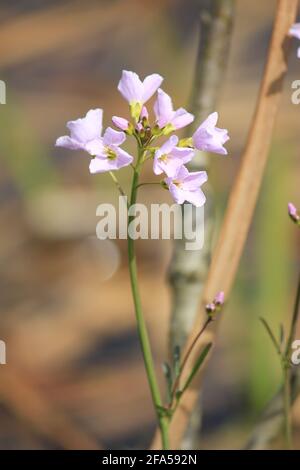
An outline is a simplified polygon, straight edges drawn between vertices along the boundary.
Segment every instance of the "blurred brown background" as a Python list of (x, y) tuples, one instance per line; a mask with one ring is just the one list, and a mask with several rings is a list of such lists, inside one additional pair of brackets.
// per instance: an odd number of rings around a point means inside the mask
[[(96, 219), (95, 208), (101, 202), (118, 200), (107, 175), (89, 176), (88, 159), (79, 153), (53, 148), (56, 137), (65, 134), (65, 121), (83, 116), (89, 108), (103, 107), (105, 125), (110, 125), (110, 116), (127, 114), (126, 104), (116, 89), (123, 68), (135, 71), (141, 75), (157, 72), (165, 77), (164, 89), (172, 95), (176, 108), (184, 104), (188, 97), (193, 75), (200, 0), (153, 0), (49, 1), (20, 0), (0, 3), (0, 77), (7, 85), (7, 105), (0, 105), (0, 222), (0, 339), (5, 340), (7, 348), (7, 365), (0, 365), (0, 448), (126, 448), (147, 446), (154, 428), (154, 418), (137, 338), (126, 264), (126, 241), (98, 241), (95, 236)], [(299, 207), (299, 107), (291, 103), (291, 82), (300, 78), (300, 63), (297, 59), (295, 42), (266, 175), (238, 278), (223, 321), (216, 350), (205, 382), (202, 448), (237, 448), (243, 445), (260, 410), (281, 384), (278, 360), (258, 319), (263, 314), (275, 328), (290, 317), (295, 291), (296, 273), (299, 262), (299, 238), (286, 213), (287, 202), (291, 200)], [(272, 24), (275, 0), (261, 1), (237, 1), (237, 13), (228, 70), (224, 78), (222, 98), (219, 106), (220, 126), (228, 128), (231, 136), (228, 158), (212, 155), (210, 179), (215, 192), (219, 224), (234, 179), (255, 103)], [(165, 274), (171, 252), (171, 242), (147, 240), (138, 243), (142, 295), (158, 367), (167, 355), (167, 332), (170, 305)], [(169, 200), (169, 194), (150, 186), (140, 191), (143, 202)], [(299, 402), (294, 414), (297, 444), (300, 449), (300, 406)], [(128, 187), (129, 170), (120, 174), (124, 186)]]

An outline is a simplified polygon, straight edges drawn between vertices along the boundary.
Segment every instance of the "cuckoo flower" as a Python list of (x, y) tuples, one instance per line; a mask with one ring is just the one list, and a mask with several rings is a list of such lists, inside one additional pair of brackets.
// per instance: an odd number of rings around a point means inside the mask
[(91, 173), (101, 173), (114, 170), (127, 166), (132, 163), (133, 157), (125, 151), (119, 147), (126, 139), (124, 132), (116, 131), (109, 127), (108, 127), (105, 132), (102, 139), (93, 146), (93, 153), (96, 157), (91, 160), (89, 168)]
[(88, 111), (85, 117), (72, 121), (67, 122), (67, 127), (70, 131), (70, 136), (65, 136), (59, 137), (56, 141), (56, 146), (64, 147), (73, 150), (84, 150), (93, 155), (92, 148), (93, 146), (101, 141), (103, 110), (101, 109), (93, 109)]
[(144, 103), (148, 101), (153, 95), (161, 84), (164, 79), (158, 74), (154, 74), (147, 76), (142, 82), (136, 73), (129, 71), (123, 70), (121, 78), (118, 85), (118, 89), (122, 95), (128, 102), (130, 106), (131, 110), (132, 117), (138, 120)]
[(229, 140), (228, 131), (225, 129), (221, 129), (216, 127), (217, 122), (219, 113), (215, 112), (210, 114), (206, 120), (201, 124), (193, 135), (193, 142), (195, 147), (200, 150), (210, 152), (226, 155), (227, 151), (223, 146), (224, 143)]
[(176, 203), (181, 204), (186, 201), (191, 203), (198, 207), (204, 205), (206, 199), (204, 194), (200, 188), (201, 185), (207, 181), (207, 173), (204, 171), (194, 172), (190, 173), (185, 166), (181, 166), (177, 171), (175, 177), (169, 177), (165, 179), (165, 183), (166, 183), (172, 196)]
[(194, 120), (194, 116), (190, 113), (187, 112), (184, 108), (180, 108), (174, 111), (172, 101), (169, 95), (162, 90), (163, 89), (158, 89), (157, 95), (157, 99), (154, 105), (154, 111), (156, 118), (157, 125), (161, 128), (167, 128), (167, 132), (171, 132), (177, 129), (183, 128), (189, 124)]
[[(300, 40), (300, 23), (296, 23), (294, 24), (293, 24), (289, 31), (289, 35), (296, 38)], [(297, 50), (297, 57), (300, 58), (300, 46)]]
[(153, 170), (156, 175), (162, 174), (163, 172), (169, 177), (174, 177), (180, 167), (185, 163), (190, 162), (194, 155), (194, 150), (190, 148), (176, 147), (178, 143), (178, 136), (173, 135), (156, 151), (154, 157)]

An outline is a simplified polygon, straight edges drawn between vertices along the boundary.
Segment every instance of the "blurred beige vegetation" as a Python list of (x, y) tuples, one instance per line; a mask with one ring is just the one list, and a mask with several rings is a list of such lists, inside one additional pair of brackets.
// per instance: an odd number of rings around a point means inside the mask
[[(7, 103), (0, 108), (0, 223), (0, 336), (7, 344), (7, 366), (0, 366), (0, 448), (122, 448), (144, 446), (149, 443), (155, 425), (137, 338), (128, 278), (125, 241), (101, 242), (95, 239), (96, 207), (100, 202), (116, 202), (118, 196), (106, 175), (89, 176), (88, 159), (82, 154), (54, 148), (55, 138), (64, 134), (66, 121), (84, 115), (89, 108), (103, 107), (105, 125), (110, 125), (111, 115), (125, 116), (128, 108), (116, 89), (122, 68), (134, 70), (141, 75), (157, 71), (165, 77), (164, 89), (171, 94), (177, 107), (187, 102), (192, 79), (197, 40), (197, 18), (200, 1), (168, 0), (137, 1), (40, 1), (20, 0), (0, 7), (0, 78), (7, 84)], [(299, 239), (286, 214), (287, 201), (292, 200), (299, 205), (299, 107), (291, 104), (291, 82), (300, 78), (300, 62), (296, 60), (295, 43), (276, 129), (272, 153), (237, 282), (222, 325), (219, 343), (207, 376), (204, 393), (204, 432), (200, 446), (207, 448), (238, 448), (243, 446), (260, 409), (279, 387), (280, 373), (276, 357), (257, 318), (263, 314), (275, 328), (282, 320), (286, 323), (292, 310), (296, 271), (299, 264)], [(228, 128), (231, 136), (228, 158), (213, 155), (210, 176), (216, 196), (218, 222), (222, 215), (237, 167), (254, 107), (272, 23), (275, 2), (238, 2), (230, 61), (219, 108), (220, 126)], [(169, 307), (166, 271), (171, 251), (171, 242), (149, 240), (138, 242), (142, 295), (158, 368), (166, 356)], [(149, 186), (140, 191), (144, 203), (169, 201), (169, 195), (161, 189)], [(300, 448), (300, 401), (295, 408), (294, 419), (297, 448)], [(130, 169), (119, 175), (127, 188)], [(144, 178), (152, 179), (150, 165)]]

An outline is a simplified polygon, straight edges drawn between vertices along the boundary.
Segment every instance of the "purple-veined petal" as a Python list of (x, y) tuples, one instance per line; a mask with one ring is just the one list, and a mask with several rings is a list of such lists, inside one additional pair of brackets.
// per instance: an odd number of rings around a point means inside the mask
[(179, 188), (178, 187), (178, 186), (171, 182), (169, 185), (169, 190), (174, 200), (177, 204), (183, 204), (183, 203), (185, 200), (184, 192)]
[(66, 135), (67, 136), (62, 136), (57, 139), (55, 145), (55, 146), (67, 148), (71, 150), (76, 150), (83, 149), (83, 144), (82, 144), (77, 141)]
[(71, 138), (78, 141), (78, 142), (85, 143), (90, 141), (101, 137), (102, 129), (103, 109), (94, 109), (87, 112), (86, 116), (73, 121), (69, 121), (67, 124), (68, 129), (70, 130)]
[(179, 108), (174, 114), (173, 119), (172, 117), (171, 123), (175, 128), (176, 129), (180, 129), (190, 124), (194, 119), (194, 115), (188, 112), (183, 108)]
[(153, 74), (146, 77), (143, 82), (143, 87), (142, 102), (144, 103), (149, 100), (160, 86), (163, 80), (163, 76), (162, 78), (159, 74)]
[(197, 207), (200, 207), (204, 205), (205, 204), (206, 198), (202, 190), (200, 189), (196, 190), (198, 191), (190, 191), (184, 192), (186, 201), (191, 203)]
[(155, 174), (160, 174), (163, 172), (169, 177), (174, 178), (177, 173), (179, 166), (180, 168), (183, 164), (183, 160), (170, 154), (165, 161), (160, 159), (154, 160), (154, 165), (153, 169)]
[(216, 126), (218, 119), (218, 112), (213, 112), (205, 119), (199, 127), (199, 129), (203, 129), (212, 128)]
[(121, 78), (118, 85), (118, 89), (122, 95), (129, 103), (138, 102), (142, 102), (143, 98), (143, 85), (139, 77), (135, 72), (123, 70)]
[(172, 151), (172, 155), (181, 159), (183, 163), (187, 163), (187, 162), (191, 161), (194, 156), (194, 149), (186, 147), (175, 147)]
[(178, 141), (178, 137), (176, 135), (172, 135), (156, 152), (156, 156), (158, 156), (158, 157), (162, 155), (169, 154), (173, 148), (177, 145)]
[(184, 178), (183, 184), (185, 191), (186, 189), (190, 190), (194, 190), (198, 188), (207, 181), (208, 177), (206, 171), (200, 171), (196, 172), (193, 172), (189, 173), (189, 175)]
[(103, 136), (103, 141), (104, 145), (109, 146), (114, 145), (118, 146), (122, 144), (126, 139), (126, 136), (124, 132), (117, 131), (113, 129), (109, 126), (105, 131), (104, 135)]
[(110, 162), (110, 160), (106, 158), (102, 157), (96, 157), (90, 160), (89, 170), (91, 174), (107, 172), (112, 170)]
[(158, 89), (157, 94), (157, 98), (156, 100), (153, 108), (158, 126), (161, 128), (165, 127), (168, 123), (170, 123), (172, 119), (174, 114), (172, 101), (170, 96), (161, 89)]
[(97, 139), (92, 140), (86, 144), (85, 145), (85, 150), (91, 155), (96, 156), (94, 155), (100, 156), (104, 156), (106, 155), (105, 150), (105, 148), (103, 144), (103, 139), (101, 138)]
[(117, 157), (115, 161), (116, 161), (116, 167), (117, 169), (130, 165), (133, 161), (133, 156), (132, 156), (128, 153), (122, 149), (118, 147), (112, 147), (112, 148), (116, 153)]

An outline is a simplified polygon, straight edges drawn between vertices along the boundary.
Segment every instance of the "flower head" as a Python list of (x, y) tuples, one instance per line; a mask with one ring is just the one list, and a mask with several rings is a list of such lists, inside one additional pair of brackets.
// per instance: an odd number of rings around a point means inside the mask
[(171, 194), (176, 203), (182, 204), (186, 201), (191, 203), (198, 207), (204, 205), (206, 199), (204, 194), (199, 187), (207, 181), (207, 173), (204, 171), (194, 172), (190, 173), (186, 167), (182, 166), (176, 172), (175, 176), (166, 178), (165, 182), (168, 187)]
[(156, 118), (157, 125), (162, 129), (163, 128), (168, 127), (168, 131), (171, 132), (174, 130), (182, 128), (188, 125), (194, 120), (194, 116), (183, 108), (179, 108), (178, 110), (174, 111), (172, 101), (169, 95), (162, 90), (163, 89), (158, 89), (157, 95), (157, 99), (154, 105), (154, 111)]
[(174, 177), (180, 167), (185, 163), (190, 162), (194, 155), (194, 150), (190, 148), (181, 147), (177, 147), (178, 141), (178, 136), (173, 135), (155, 152), (153, 166), (153, 170), (156, 175), (162, 174), (163, 172), (169, 177)]
[(95, 157), (91, 160), (90, 164), (89, 169), (91, 173), (101, 173), (109, 171), (116, 170), (122, 167), (127, 166), (133, 161), (133, 157), (125, 151), (119, 147), (126, 139), (124, 132), (116, 131), (109, 127), (108, 127), (105, 132), (101, 141), (96, 144), (93, 149)]
[(91, 160), (89, 169), (91, 173), (96, 173), (114, 170), (129, 165), (134, 158), (118, 147), (126, 140), (125, 132), (114, 131), (111, 127), (107, 128), (102, 138), (102, 129), (102, 122), (103, 112), (101, 109), (89, 110), (85, 117), (74, 121), (70, 121), (66, 124), (70, 131), (70, 136), (63, 136), (58, 138), (55, 145), (71, 149), (79, 150), (85, 150), (91, 155), (95, 157)]
[[(289, 31), (289, 35), (296, 38), (300, 40), (300, 23), (296, 23), (294, 24), (293, 24)], [(300, 58), (300, 46), (297, 50), (297, 57)]]
[(144, 103), (148, 101), (153, 95), (162, 83), (163, 79), (159, 74), (154, 74), (147, 76), (142, 82), (136, 73), (129, 71), (123, 70), (121, 78), (118, 85), (118, 89), (122, 95), (128, 102), (130, 106), (132, 115), (137, 121), (139, 117)]
[(300, 221), (300, 217), (298, 213), (297, 209), (292, 203), (288, 203), (288, 211), (290, 218), (294, 221), (292, 222), (299, 223)]
[(225, 295), (223, 291), (219, 291), (221, 292), (218, 292), (214, 299), (212, 303), (207, 304), (205, 308), (208, 316), (211, 320), (214, 320), (215, 314), (216, 313), (221, 310), (224, 304), (225, 299)]
[(228, 131), (225, 129), (221, 129), (216, 127), (217, 122), (219, 113), (215, 112), (210, 114), (206, 120), (201, 124), (193, 135), (193, 142), (196, 148), (203, 151), (212, 152), (225, 155), (227, 154), (227, 150), (223, 146), (224, 143), (229, 140)]
[(92, 148), (96, 143), (101, 141), (103, 110), (101, 109), (93, 109), (88, 111), (85, 117), (72, 121), (67, 122), (67, 127), (70, 131), (70, 136), (65, 136), (59, 137), (56, 141), (56, 146), (64, 147), (73, 150), (84, 150), (93, 155)]

